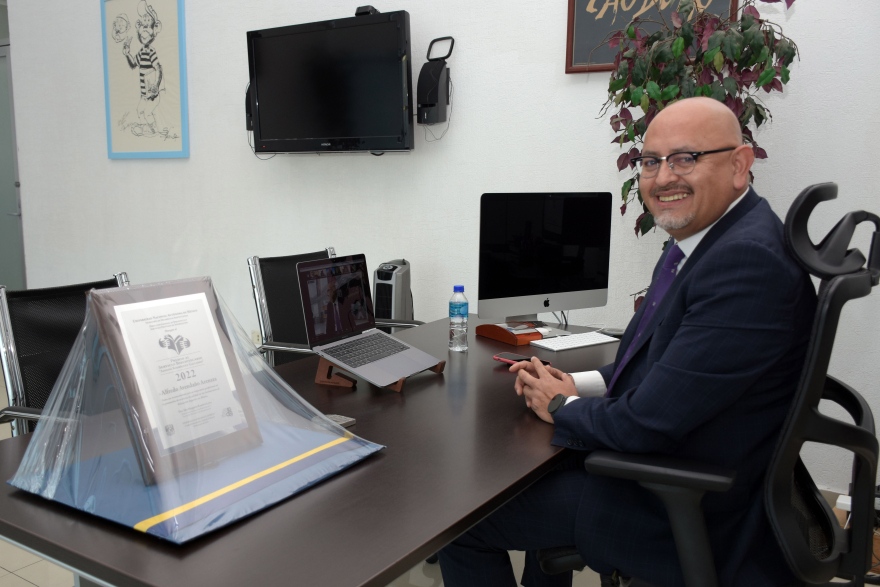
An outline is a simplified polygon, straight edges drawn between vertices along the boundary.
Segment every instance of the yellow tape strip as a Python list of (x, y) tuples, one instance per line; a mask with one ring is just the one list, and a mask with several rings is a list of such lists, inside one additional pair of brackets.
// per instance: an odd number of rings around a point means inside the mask
[(145, 532), (153, 526), (232, 491), (249, 483), (322, 451), (347, 441), (352, 437), (348, 433), (345, 437), (339, 438), (277, 465), (248, 477), (193, 501), (166, 512), (140, 522), (134, 526), (134, 529)]

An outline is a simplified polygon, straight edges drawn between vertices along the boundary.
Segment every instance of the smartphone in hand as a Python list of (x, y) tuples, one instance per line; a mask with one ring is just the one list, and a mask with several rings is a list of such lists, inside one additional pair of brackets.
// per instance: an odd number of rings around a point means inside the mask
[[(493, 358), (494, 360), (502, 362), (509, 364), (514, 364), (518, 362), (526, 361), (530, 361), (532, 357), (529, 357), (512, 353), (505, 353), (496, 354)], [(545, 360), (541, 360), (541, 363), (545, 366), (549, 366), (552, 364), (550, 362)]]

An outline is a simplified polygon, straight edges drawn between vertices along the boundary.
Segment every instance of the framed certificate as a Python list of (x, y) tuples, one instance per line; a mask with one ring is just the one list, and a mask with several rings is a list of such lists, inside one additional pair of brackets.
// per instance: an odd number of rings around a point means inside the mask
[(93, 291), (91, 295), (102, 341), (115, 365), (120, 378), (119, 385), (120, 399), (145, 483), (152, 484), (186, 472), (212, 467), (222, 459), (260, 444), (262, 440), (210, 278), (200, 278), (170, 282)]

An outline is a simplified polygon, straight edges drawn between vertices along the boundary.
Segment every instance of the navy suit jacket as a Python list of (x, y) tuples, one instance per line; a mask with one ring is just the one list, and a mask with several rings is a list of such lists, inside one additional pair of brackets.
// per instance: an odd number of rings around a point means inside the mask
[[(581, 450), (608, 449), (631, 453), (664, 453), (737, 470), (735, 485), (726, 493), (707, 493), (702, 502), (721, 585), (782, 586), (794, 581), (765, 516), (762, 483), (781, 427), (790, 408), (803, 363), (816, 304), (815, 291), (808, 276), (785, 250), (782, 224), (767, 202), (750, 189), (746, 196), (707, 233), (677, 275), (637, 343), (636, 351), (616, 381), (611, 398), (584, 398), (564, 406), (554, 415), (555, 429), (553, 444)], [(576, 526), (578, 550), (593, 569), (618, 568), (624, 575), (638, 576), (660, 587), (684, 584), (666, 511), (658, 498), (634, 482), (587, 475)], [(616, 357), (619, 362), (632, 340), (646, 305), (642, 304), (625, 331)], [(617, 362), (599, 370), (608, 385)], [(655, 280), (666, 253), (654, 269)]]

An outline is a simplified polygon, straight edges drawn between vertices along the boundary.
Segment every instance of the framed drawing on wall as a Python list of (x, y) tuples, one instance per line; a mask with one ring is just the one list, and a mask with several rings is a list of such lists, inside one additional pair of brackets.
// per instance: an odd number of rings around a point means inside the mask
[[(613, 71), (617, 50), (609, 47), (608, 37), (611, 32), (625, 29), (633, 18), (638, 17), (643, 20), (659, 20), (658, 9), (668, 23), (672, 12), (677, 9), (680, 0), (569, 0), (567, 28), (566, 73)], [(699, 8), (720, 15), (734, 14), (739, 6), (737, 0), (695, 0)], [(644, 28), (650, 31), (653, 23), (645, 23)]]
[(184, 0), (101, 0), (104, 75), (108, 156), (112, 159), (151, 158), (189, 158), (184, 7)]

